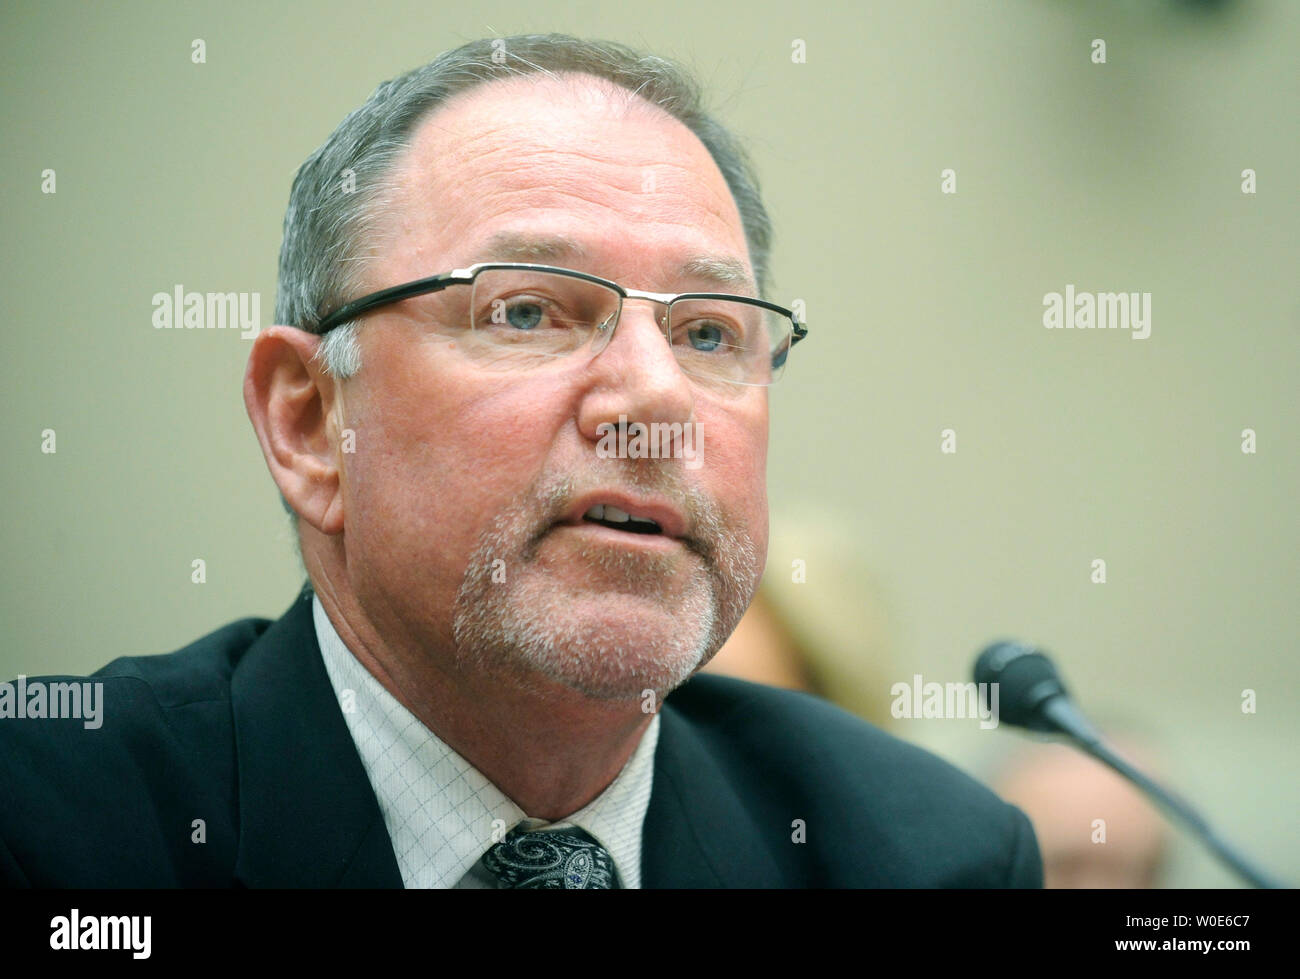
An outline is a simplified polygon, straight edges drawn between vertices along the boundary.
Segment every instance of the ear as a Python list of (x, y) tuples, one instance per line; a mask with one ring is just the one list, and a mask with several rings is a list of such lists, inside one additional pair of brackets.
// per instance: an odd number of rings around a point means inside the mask
[(253, 344), (243, 383), (244, 401), (272, 477), (290, 506), (312, 526), (328, 536), (342, 532), (344, 521), (339, 464), (339, 432), (334, 410), (339, 382), (324, 371), (323, 365), (313, 359), (321, 342), (319, 336), (289, 326), (273, 326), (260, 331)]

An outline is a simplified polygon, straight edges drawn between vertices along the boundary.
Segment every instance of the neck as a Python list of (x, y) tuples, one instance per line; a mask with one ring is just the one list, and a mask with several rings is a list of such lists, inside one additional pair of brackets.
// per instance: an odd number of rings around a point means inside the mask
[(432, 654), (418, 643), (384, 642), (349, 590), (337, 588), (328, 574), (312, 575), (313, 586), (328, 617), (349, 651), (392, 696), (439, 738), (484, 775), (530, 817), (553, 821), (565, 818), (594, 800), (617, 776), (638, 745), (654, 714), (643, 713), (640, 703), (598, 701), (563, 685), (541, 678), (522, 684), (451, 665), (448, 657)]

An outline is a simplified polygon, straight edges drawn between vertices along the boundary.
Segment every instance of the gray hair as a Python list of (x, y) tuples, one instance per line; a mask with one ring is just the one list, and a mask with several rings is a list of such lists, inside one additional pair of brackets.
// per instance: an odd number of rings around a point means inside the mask
[[(739, 211), (760, 296), (766, 295), (772, 229), (751, 161), (736, 139), (704, 109), (699, 83), (683, 66), (612, 42), (585, 40), (562, 34), (535, 34), (476, 40), (442, 54), (429, 63), (378, 86), (363, 105), (351, 113), (301, 167), (294, 178), (284, 223), (274, 321), (316, 333), (323, 316), (359, 295), (362, 266), (375, 246), (374, 231), (388, 196), (395, 163), (409, 145), (420, 120), (458, 94), (494, 79), (532, 74), (582, 73), (604, 79), (658, 106), (688, 127), (709, 151), (727, 183)], [(358, 320), (337, 327), (324, 337), (318, 354), (330, 375), (344, 380), (361, 370)]]

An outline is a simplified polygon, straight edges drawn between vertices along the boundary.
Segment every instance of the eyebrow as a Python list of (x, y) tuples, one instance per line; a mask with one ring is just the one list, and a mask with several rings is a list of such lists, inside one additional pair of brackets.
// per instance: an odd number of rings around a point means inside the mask
[[(472, 263), (496, 261), (550, 264), (581, 262), (590, 258), (590, 250), (575, 238), (560, 234), (540, 235), (508, 231), (493, 234), (477, 251)], [(703, 280), (721, 287), (739, 287), (746, 293), (757, 295), (755, 283), (745, 264), (734, 258), (702, 255), (689, 258), (678, 267), (676, 274), (680, 279)]]

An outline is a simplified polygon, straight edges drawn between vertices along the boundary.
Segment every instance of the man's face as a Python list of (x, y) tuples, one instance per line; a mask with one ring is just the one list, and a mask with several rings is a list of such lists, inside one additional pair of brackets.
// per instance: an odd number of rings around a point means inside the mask
[[(443, 668), (484, 670), (530, 687), (549, 679), (601, 699), (636, 699), (648, 688), (662, 694), (684, 680), (722, 644), (752, 597), (766, 556), (767, 394), (763, 387), (699, 385), (683, 374), (657, 322), (664, 307), (629, 299), (611, 342), (595, 357), (585, 350), (526, 372), (492, 371), (466, 352), (463, 322), (442, 321), (468, 308), (468, 285), (372, 313), (361, 332), (363, 370), (343, 387), (344, 424), (355, 431), (355, 452), (341, 456), (347, 574), (361, 607), (385, 641), (434, 657)], [(482, 261), (532, 261), (587, 271), (632, 288), (659, 292), (716, 291), (752, 294), (750, 289), (681, 274), (686, 262), (703, 257), (750, 263), (741, 220), (724, 180), (704, 146), (680, 123), (646, 103), (611, 94), (594, 79), (532, 77), (490, 83), (463, 94), (425, 120), (396, 169), (396, 191), (375, 233), (376, 253), (366, 272), (367, 288), (382, 288)], [(597, 444), (622, 415), (631, 423), (696, 425), (703, 465), (689, 467), (683, 458), (601, 458)], [(583, 514), (602, 501), (657, 519), (667, 533), (637, 534), (586, 522)], [(567, 239), (583, 252), (504, 252), (488, 242), (505, 231), (527, 239)]]

